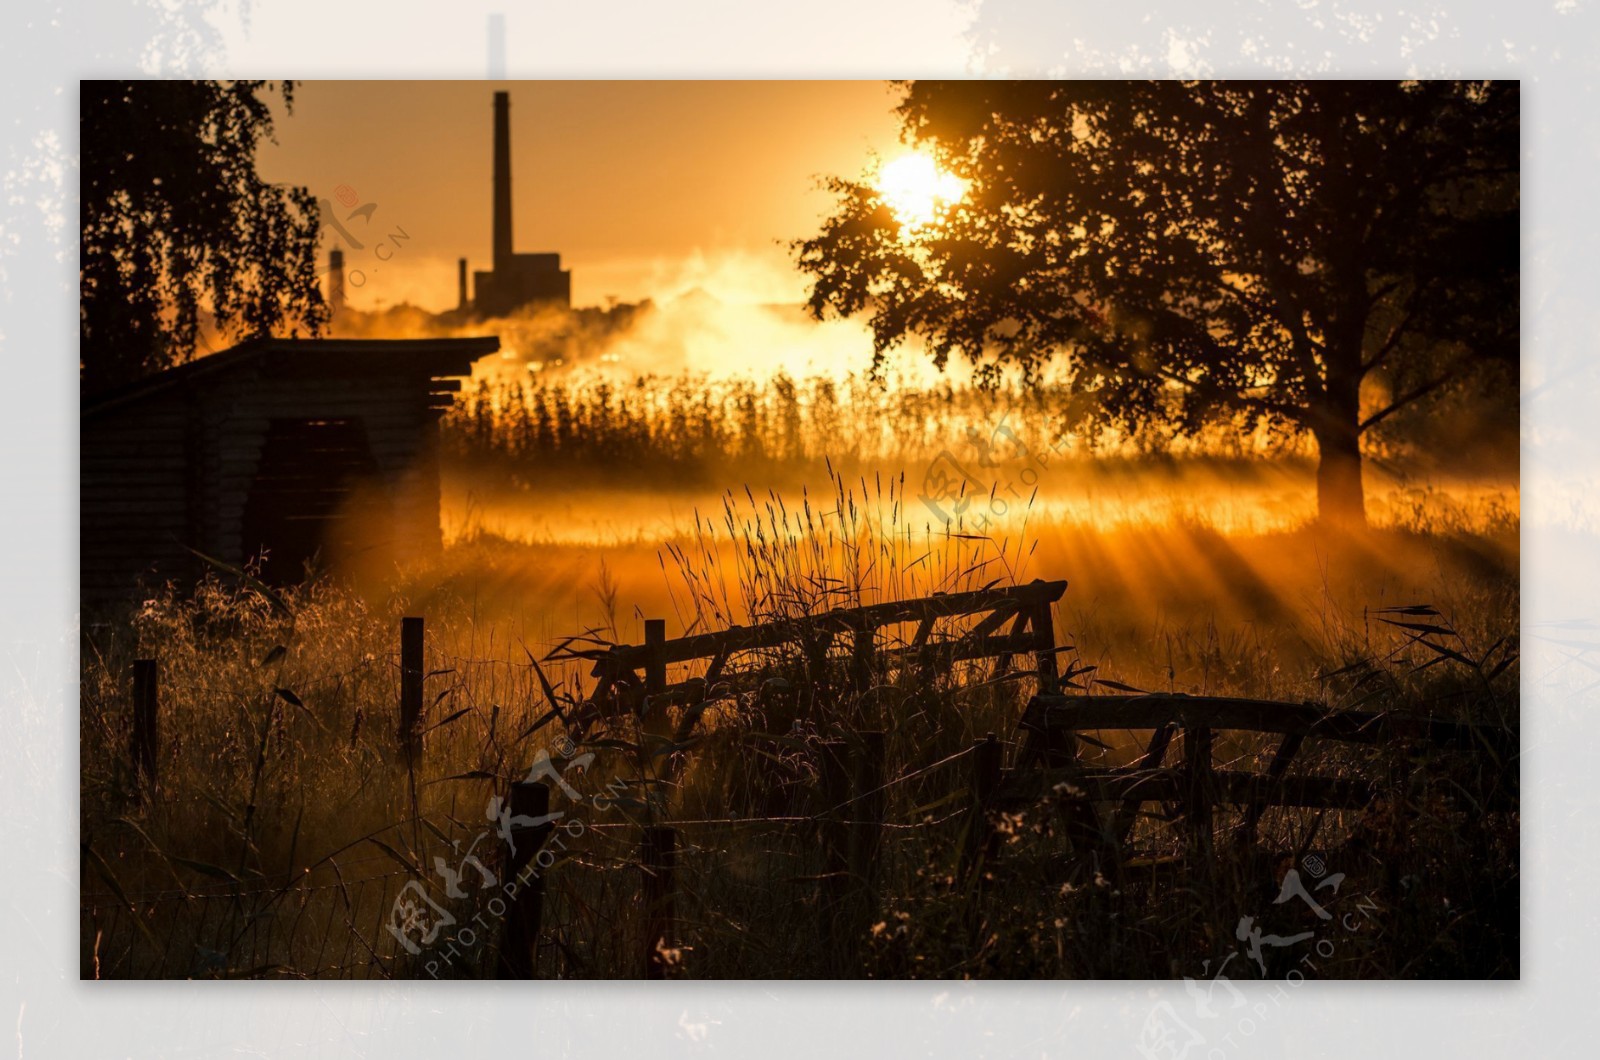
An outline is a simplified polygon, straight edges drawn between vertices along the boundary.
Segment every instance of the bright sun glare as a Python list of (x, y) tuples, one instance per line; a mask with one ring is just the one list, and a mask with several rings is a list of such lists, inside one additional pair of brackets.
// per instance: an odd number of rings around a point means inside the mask
[(941, 207), (960, 199), (965, 191), (965, 182), (954, 175), (940, 169), (931, 156), (914, 151), (882, 166), (876, 181), (877, 190), (902, 224), (912, 227), (922, 226), (934, 221)]

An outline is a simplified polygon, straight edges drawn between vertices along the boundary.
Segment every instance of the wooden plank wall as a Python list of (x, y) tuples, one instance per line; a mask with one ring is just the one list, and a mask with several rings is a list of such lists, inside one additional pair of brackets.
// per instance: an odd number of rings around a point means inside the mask
[(436, 454), (430, 440), (437, 435), (436, 416), (429, 410), (426, 381), (388, 378), (300, 380), (240, 376), (216, 395), (227, 407), (227, 415), (209, 427), (206, 449), (216, 454), (217, 465), (207, 477), (217, 523), (212, 540), (217, 553), (234, 562), (242, 561), (241, 525), (250, 487), (257, 469), (263, 439), (272, 418), (359, 418), (363, 423), (392, 508), (395, 548), (407, 555), (428, 554), (440, 548), (439, 502), (440, 496)]
[(437, 409), (427, 377), (303, 378), (273, 376), (258, 365), (148, 398), (85, 421), (81, 434), (81, 575), (84, 600), (123, 596), (144, 572), (185, 579), (198, 575), (201, 564), (184, 545), (234, 564), (243, 563), (242, 518), (268, 426), (273, 418), (358, 418), (363, 421), (392, 517), (393, 545), (399, 555), (424, 557), (441, 549), (439, 468), (437, 462)]
[(83, 424), (80, 439), (80, 577), (85, 600), (129, 590), (141, 574), (152, 571), (179, 576), (189, 568), (189, 555), (180, 542), (188, 537), (189, 508), (186, 481), (189, 473), (188, 418), (180, 394), (165, 395)]

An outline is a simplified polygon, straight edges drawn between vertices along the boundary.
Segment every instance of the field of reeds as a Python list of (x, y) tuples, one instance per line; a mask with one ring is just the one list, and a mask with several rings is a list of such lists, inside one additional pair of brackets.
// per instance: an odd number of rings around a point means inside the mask
[[(1075, 859), (1056, 798), (976, 824), (970, 801), (973, 742), (995, 733), (1010, 764), (1020, 749), (1017, 721), (1037, 682), (1031, 668), (975, 658), (921, 674), (883, 662), (861, 683), (843, 646), (810, 659), (783, 648), (744, 656), (687, 727), (653, 725), (626, 711), (572, 725), (596, 689), (587, 662), (559, 656), (641, 641), (644, 618), (665, 618), (670, 636), (815, 614), (835, 608), (1053, 578), (1071, 582), (1054, 615), (1061, 671), (1085, 691), (1142, 690), (1257, 697), (1517, 727), (1517, 531), (1514, 509), (1429, 526), (1430, 512), (1350, 538), (1307, 527), (1229, 534), (1199, 522), (1098, 527), (1020, 511), (1002, 526), (932, 525), (904, 479), (834, 475), (815, 493), (732, 491), (661, 539), (602, 549), (467, 534), (436, 561), (374, 586), (326, 575), (294, 589), (270, 589), (243, 572), (218, 571), (194, 592), (150, 585), (130, 613), (88, 617), (82, 643), (83, 974), (87, 976), (476, 977), (493, 975), (508, 904), (502, 898), (509, 785), (543, 765), (560, 772), (550, 809), (562, 814), (538, 865), (544, 893), (536, 975), (628, 978), (644, 973), (645, 828), (675, 829), (671, 928), (658, 965), (674, 977), (1169, 977), (1282, 975), (1309, 950), (1249, 948), (1241, 917), (1283, 939), (1311, 932), (1320, 953), (1300, 973), (1328, 977), (1516, 976), (1518, 816), (1476, 801), (1515, 778), (1515, 764), (1391, 749), (1307, 746), (1305, 766), (1374, 784), (1378, 797), (1360, 810), (1268, 809), (1252, 842), (1234, 843), (1239, 809), (1221, 808), (1209, 854), (1198, 858), (1172, 807), (1146, 804), (1128, 840), (1137, 878)], [(851, 828), (860, 795), (876, 823), (870, 885), (842, 920), (829, 885), (828, 828)], [(130, 759), (129, 669), (137, 657), (160, 660), (160, 732), (153, 783)], [(420, 755), (409, 757), (399, 736), (400, 619), (426, 618)], [(828, 757), (872, 731), (884, 733), (882, 786), (830, 805), (822, 780)], [(1316, 896), (1341, 915), (1335, 931), (1302, 903), (1279, 903), (1287, 869), (1303, 862), (1343, 876)], [(1105, 730), (1083, 744), (1094, 761), (1120, 765), (1138, 756), (1145, 734)], [(1234, 768), (1264, 769), (1273, 745), (1248, 736), (1219, 739), (1216, 755)], [(975, 826), (998, 833), (993, 860), (963, 861)], [(916, 635), (906, 627), (884, 629), (874, 658), (888, 661)]]
[[(662, 477), (716, 483), (785, 481), (797, 470), (828, 463), (847, 474), (884, 469), (912, 454), (930, 454), (959, 445), (973, 429), (1026, 422), (1032, 430), (1046, 429), (1069, 453), (1094, 460), (1179, 461), (1307, 460), (1314, 453), (1307, 439), (1244, 417), (1218, 417), (1201, 429), (1181, 435), (1147, 424), (1104, 425), (1092, 431), (1068, 431), (1062, 415), (1073, 403), (1069, 386), (1050, 377), (1028, 383), (1004, 374), (986, 387), (944, 376), (931, 379), (821, 373), (800, 377), (751, 366), (759, 375), (625, 373), (620, 368), (549, 370), (529, 376), (502, 369), (482, 373), (450, 410), (444, 422), (445, 453), (465, 468), (508, 470), (537, 482), (592, 470), (618, 482)], [(1468, 407), (1441, 418), (1429, 407), (1396, 419), (1367, 438), (1367, 453), (1395, 476), (1404, 468), (1464, 476), (1486, 472), (1503, 476), (1515, 473), (1515, 423), (1466, 397)]]
[[(818, 375), (799, 380), (781, 372), (768, 378), (635, 375), (576, 372), (525, 381), (483, 377), (452, 409), (444, 425), (447, 448), (456, 459), (480, 467), (514, 467), (540, 479), (540, 467), (594, 470), (612, 477), (651, 474), (722, 483), (733, 469), (761, 482), (828, 460), (847, 471), (881, 467), (908, 452), (936, 451), (964, 438), (968, 427), (1007, 418), (1040, 423), (1065, 404), (1063, 388), (1010, 385), (988, 390), (946, 381), (935, 385), (886, 387), (866, 376)], [(1199, 453), (1222, 458), (1269, 453), (1277, 457), (1305, 454), (1295, 443), (1229, 422), (1196, 439), (1176, 440), (1145, 432), (1107, 431), (1101, 438), (1073, 438), (1071, 444), (1092, 456), (1147, 456), (1157, 450), (1178, 456)]]

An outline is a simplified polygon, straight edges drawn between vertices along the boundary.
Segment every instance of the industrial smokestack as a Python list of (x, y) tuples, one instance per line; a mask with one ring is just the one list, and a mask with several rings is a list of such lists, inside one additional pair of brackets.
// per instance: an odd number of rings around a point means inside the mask
[(458, 309), (465, 310), (468, 306), (468, 261), (465, 257), (458, 259)]
[(496, 273), (509, 276), (513, 253), (512, 234), (512, 199), (508, 92), (500, 91), (494, 94), (494, 142), (493, 267)]
[(331, 315), (336, 316), (343, 311), (345, 300), (344, 256), (341, 249), (335, 248), (329, 252), (329, 278), (328, 303)]

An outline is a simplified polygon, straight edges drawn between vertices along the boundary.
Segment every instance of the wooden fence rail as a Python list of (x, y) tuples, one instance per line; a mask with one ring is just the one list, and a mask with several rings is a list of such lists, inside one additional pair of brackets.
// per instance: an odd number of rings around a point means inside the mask
[[(1371, 804), (1377, 790), (1373, 782), (1348, 777), (1294, 776), (1287, 772), (1308, 739), (1316, 738), (1360, 745), (1423, 744), (1438, 750), (1481, 754), (1496, 772), (1496, 779), (1485, 787), (1483, 809), (1500, 810), (1515, 804), (1510, 784), (1504, 782), (1516, 752), (1516, 735), (1507, 729), (1385, 712), (1337, 710), (1313, 704), (1175, 694), (1103, 695), (1040, 694), (1030, 701), (1018, 726), (1023, 745), (1018, 760), (987, 804), (989, 811), (1015, 809), (1066, 792), (1060, 800), (1078, 823), (1071, 830), (1076, 857), (1096, 855), (1118, 862), (1143, 802), (1180, 805), (1191, 846), (1205, 847), (1212, 841), (1215, 806), (1234, 805), (1244, 808), (1238, 838), (1249, 839), (1266, 807), (1357, 808)], [(1152, 731), (1146, 751), (1131, 765), (1107, 769), (1084, 767), (1079, 754), (1080, 734), (1104, 730)], [(1265, 772), (1217, 770), (1213, 747), (1219, 730), (1283, 736)], [(1165, 766), (1166, 752), (1177, 735), (1182, 735), (1183, 761)]]
[(1035, 752), (1048, 756), (1051, 734), (1109, 729), (1156, 729), (1170, 725), (1186, 729), (1197, 726), (1330, 739), (1353, 743), (1376, 744), (1398, 739), (1424, 741), (1441, 748), (1485, 750), (1503, 758), (1514, 752), (1515, 739), (1507, 730), (1393, 713), (1337, 710), (1313, 704), (1172, 694), (1110, 695), (1041, 695), (1031, 701), (1019, 725)]
[[(833, 610), (815, 616), (668, 639), (664, 620), (646, 620), (644, 644), (560, 650), (550, 658), (591, 660), (598, 683), (589, 718), (566, 718), (574, 739), (609, 706), (627, 708), (660, 733), (666, 705), (702, 703), (718, 683), (738, 680), (729, 662), (741, 653), (784, 650), (860, 690), (877, 674), (906, 669), (918, 674), (959, 659), (996, 658), (1002, 671), (1016, 655), (1032, 655), (1039, 687), (1016, 724), (1020, 745), (1012, 768), (1005, 768), (1006, 746), (995, 733), (933, 764), (910, 765), (886, 783), (885, 733), (875, 729), (812, 745), (817, 787), (810, 816), (654, 822), (642, 829), (636, 855), (626, 857), (642, 874), (638, 905), (641, 973), (650, 978), (668, 977), (694, 927), (690, 915), (679, 920), (680, 855), (693, 855), (695, 843), (679, 844), (679, 829), (709, 824), (725, 827), (767, 823), (797, 827), (819, 844), (817, 885), (818, 935), (835, 975), (859, 973), (859, 945), (878, 913), (877, 882), (887, 829), (911, 826), (885, 823), (889, 791), (969, 759), (966, 776), (928, 806), (961, 799), (951, 817), (968, 821), (961, 847), (951, 855), (980, 890), (1002, 850), (995, 814), (1054, 800), (1065, 815), (1074, 866), (1092, 858), (1118, 872), (1142, 806), (1156, 802), (1186, 831), (1191, 854), (1211, 850), (1219, 805), (1240, 808), (1239, 838), (1251, 838), (1266, 807), (1359, 808), (1373, 803), (1382, 781), (1360, 777), (1291, 774), (1309, 740), (1328, 740), (1360, 747), (1420, 745), (1439, 752), (1476, 755), (1487, 765), (1476, 798), (1484, 812), (1515, 808), (1516, 733), (1506, 729), (1388, 712), (1331, 709), (1317, 704), (1174, 694), (1063, 694), (1051, 610), (1067, 586), (1062, 580)], [(546, 895), (544, 872), (529, 870), (551, 833), (549, 787), (524, 780), (505, 791), (511, 820), (542, 822), (505, 833), (499, 861), (503, 882), (526, 879), (509, 894), (494, 971), (503, 978), (534, 977)], [(402, 620), (398, 735), (404, 760), (420, 766), (426, 679), (423, 619)], [(154, 791), (158, 764), (158, 666), (155, 660), (135, 662), (129, 753), (136, 771)], [(1280, 737), (1264, 770), (1219, 769), (1214, 758), (1219, 735), (1230, 731)], [(1151, 734), (1129, 765), (1107, 769), (1084, 761), (1085, 734), (1110, 730)], [(703, 675), (669, 681), (669, 666), (708, 660)], [(878, 643), (886, 627), (914, 623), (915, 631), (890, 645)], [(681, 742), (698, 715), (686, 711), (675, 738)], [(1180, 761), (1167, 761), (1176, 739), (1183, 750)]]
[[(833, 610), (808, 616), (667, 639), (663, 620), (646, 620), (646, 643), (595, 648), (568, 648), (550, 655), (552, 661), (592, 659), (596, 685), (587, 715), (568, 720), (581, 730), (603, 715), (628, 712), (642, 717), (670, 705), (698, 706), (720, 684), (737, 684), (727, 666), (740, 653), (787, 649), (808, 661), (814, 675), (820, 676), (836, 643), (848, 640), (848, 652), (839, 657), (853, 686), (864, 690), (874, 666), (896, 671), (915, 666), (927, 669), (975, 658), (998, 658), (1004, 667), (1014, 655), (1033, 654), (1042, 692), (1059, 692), (1052, 606), (1065, 593), (1066, 581), (1035, 581), (1024, 585), (992, 588)], [(881, 650), (876, 640), (885, 627), (917, 623), (909, 643)], [(667, 666), (707, 660), (705, 674), (668, 683)], [(939, 631), (941, 620), (981, 617), (971, 628)]]

